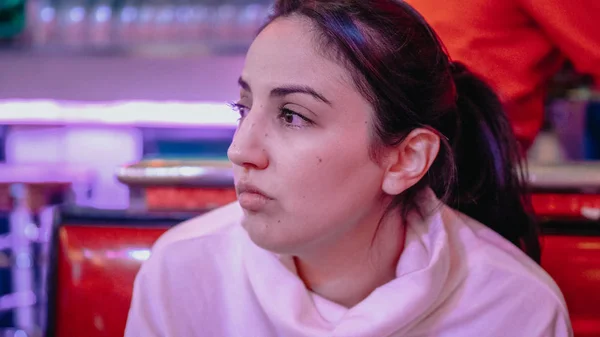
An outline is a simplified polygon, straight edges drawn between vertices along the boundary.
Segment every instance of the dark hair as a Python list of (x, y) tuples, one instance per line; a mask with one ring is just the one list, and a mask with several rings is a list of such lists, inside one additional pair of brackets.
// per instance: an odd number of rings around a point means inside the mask
[(525, 251), (530, 257), (539, 262), (540, 249), (536, 225), (530, 214), (530, 205), (525, 193), (524, 174), (517, 142), (498, 98), (488, 86), (470, 72), (464, 65), (451, 61), (434, 31), (414, 9), (401, 0), (277, 0), (268, 23), (280, 17), (299, 15), (310, 19), (316, 28), (317, 40), (322, 46), (322, 51), (344, 63), (350, 71), (359, 90), (375, 109), (372, 156), (377, 161), (379, 149), (401, 143), (411, 130), (424, 127), (436, 130), (442, 140), (440, 151), (428, 173), (420, 182), (395, 198), (390, 207), (402, 207), (404, 214), (415, 207), (415, 199), (420, 190), (429, 186), (443, 202), (486, 225)]

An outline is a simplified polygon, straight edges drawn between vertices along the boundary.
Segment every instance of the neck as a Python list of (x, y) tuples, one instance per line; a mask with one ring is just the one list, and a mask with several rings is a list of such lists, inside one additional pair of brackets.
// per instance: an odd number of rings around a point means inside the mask
[(377, 288), (394, 279), (396, 274), (396, 267), (404, 246), (405, 228), (399, 215), (394, 212), (390, 212), (377, 227), (381, 213), (363, 222), (344, 235), (334, 243), (330, 242), (322, 244), (322, 248), (313, 251), (309, 254), (299, 254), (294, 257), (299, 277), (303, 280), (307, 288), (319, 295), (329, 300), (349, 308), (354, 306), (363, 300)]

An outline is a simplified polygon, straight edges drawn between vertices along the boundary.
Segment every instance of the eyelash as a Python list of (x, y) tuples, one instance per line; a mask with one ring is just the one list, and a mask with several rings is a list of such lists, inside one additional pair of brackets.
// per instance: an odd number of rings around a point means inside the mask
[[(296, 116), (301, 119), (305, 122), (310, 126), (314, 124), (313, 121), (298, 113), (290, 109), (284, 108), (283, 107), (279, 109), (278, 117), (286, 127), (297, 129), (304, 126), (293, 125), (283, 120), (286, 115), (291, 115)], [(238, 103), (230, 103), (229, 106), (240, 114), (240, 121), (244, 118), (250, 109), (250, 108)]]
[(228, 104), (232, 110), (236, 111), (237, 112), (240, 114), (240, 118), (237, 120), (241, 120), (244, 116), (245, 118), (244, 111), (245, 109), (249, 110), (248, 108), (241, 104), (233, 102), (232, 102)]

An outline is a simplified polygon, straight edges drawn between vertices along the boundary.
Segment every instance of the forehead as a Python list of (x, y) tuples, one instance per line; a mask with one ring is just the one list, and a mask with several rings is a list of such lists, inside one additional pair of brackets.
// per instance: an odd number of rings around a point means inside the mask
[(296, 16), (277, 19), (266, 27), (257, 37), (251, 46), (246, 57), (246, 62), (242, 76), (249, 81), (251, 85), (275, 85), (287, 83), (310, 85), (321, 90), (325, 90), (337, 88), (339, 91), (341, 85), (348, 90), (352, 90), (350, 73), (341, 64), (321, 51), (317, 34), (314, 27), (308, 19)]

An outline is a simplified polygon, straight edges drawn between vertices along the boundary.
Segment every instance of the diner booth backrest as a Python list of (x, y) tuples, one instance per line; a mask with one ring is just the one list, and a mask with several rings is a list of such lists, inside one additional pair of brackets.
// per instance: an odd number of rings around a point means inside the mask
[(88, 209), (64, 208), (59, 211), (52, 241), (51, 263), (48, 282), (48, 301), (46, 337), (119, 337), (123, 335), (135, 277), (142, 263), (149, 257), (151, 247), (158, 237), (171, 227), (194, 216), (190, 214), (133, 213), (122, 211), (111, 211)]

